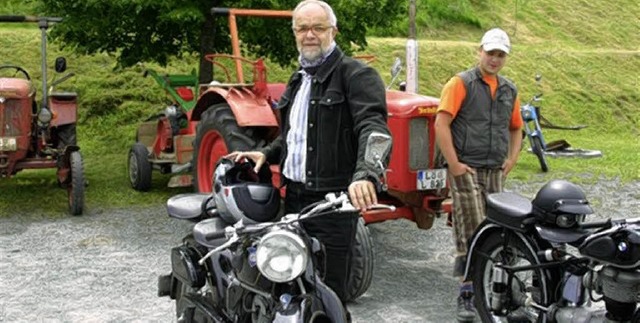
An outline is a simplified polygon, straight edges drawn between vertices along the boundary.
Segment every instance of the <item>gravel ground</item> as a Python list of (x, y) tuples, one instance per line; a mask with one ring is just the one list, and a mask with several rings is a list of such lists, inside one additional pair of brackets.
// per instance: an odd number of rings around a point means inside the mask
[[(88, 210), (85, 216), (53, 219), (36, 214), (10, 214), (0, 218), (0, 322), (174, 322), (174, 304), (169, 299), (156, 297), (157, 276), (170, 270), (169, 250), (190, 230), (191, 223), (169, 219), (163, 205), (151, 208), (109, 209)], [(444, 219), (438, 219), (431, 230), (419, 230), (410, 221), (400, 220), (369, 225), (376, 248), (376, 264), (373, 283), (369, 291), (349, 307), (355, 322), (453, 322), (457, 282), (450, 275), (453, 259), (452, 252), (451, 231), (444, 223)], [(598, 213), (595, 217), (640, 217), (640, 181), (623, 185), (616, 181), (600, 181), (596, 184), (582, 186)], [(528, 183), (509, 182), (506, 188), (532, 198), (542, 183)]]

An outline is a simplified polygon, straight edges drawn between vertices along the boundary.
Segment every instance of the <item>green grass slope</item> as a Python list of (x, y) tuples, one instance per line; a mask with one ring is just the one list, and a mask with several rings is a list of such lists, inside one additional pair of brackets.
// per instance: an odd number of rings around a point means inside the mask
[[(523, 103), (539, 91), (543, 91), (542, 115), (558, 125), (588, 125), (585, 129), (577, 131), (543, 130), (547, 141), (566, 139), (573, 147), (601, 150), (604, 157), (591, 159), (569, 158), (549, 158), (550, 171), (546, 174), (541, 173), (536, 157), (524, 150), (511, 178), (539, 181), (554, 178), (565, 178), (580, 182), (595, 181), (601, 178), (619, 178), (625, 181), (640, 180), (640, 110), (636, 107), (640, 99), (640, 5), (634, 0), (611, 2), (567, 0), (516, 1), (499, 0), (495, 1), (470, 1), (483, 28), (452, 24), (436, 29), (419, 26), (419, 93), (437, 97), (446, 82), (452, 75), (475, 64), (477, 43), (486, 29), (496, 26), (504, 28), (512, 37), (513, 51), (503, 73), (518, 85)], [(87, 210), (100, 210), (111, 207), (164, 203), (169, 196), (190, 190), (165, 188), (169, 176), (153, 172), (154, 182), (151, 192), (139, 193), (130, 188), (126, 170), (127, 152), (133, 142), (137, 124), (161, 110), (167, 103), (164, 94), (151, 78), (142, 78), (144, 68), (155, 68), (168, 73), (187, 73), (197, 66), (195, 56), (172, 62), (165, 69), (151, 63), (114, 71), (115, 59), (107, 54), (83, 55), (75, 53), (70, 49), (61, 50), (54, 42), (49, 48), (49, 63), (58, 55), (67, 56), (69, 70), (77, 75), (59, 88), (78, 92), (80, 97), (78, 137), (85, 163), (85, 171), (89, 184), (86, 195)], [(55, 170), (22, 171), (12, 179), (0, 179), (0, 215), (8, 213), (2, 210), (37, 212), (66, 216), (66, 192), (56, 186)], [(40, 81), (40, 33), (36, 26), (0, 24), (0, 64), (14, 64), (24, 66), (36, 81)], [(390, 81), (389, 69), (395, 57), (405, 58), (405, 38), (371, 38), (364, 53), (376, 55), (376, 61), (372, 63), (380, 72), (386, 82)], [(286, 81), (291, 70), (268, 64), (270, 81)], [(543, 76), (541, 88), (536, 87), (534, 76), (538, 73)]]

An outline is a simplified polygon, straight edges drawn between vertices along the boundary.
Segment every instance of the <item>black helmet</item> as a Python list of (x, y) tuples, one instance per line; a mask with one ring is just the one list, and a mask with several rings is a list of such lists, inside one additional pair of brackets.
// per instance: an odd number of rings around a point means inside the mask
[(242, 219), (249, 223), (254, 222), (265, 222), (274, 220), (278, 215), (280, 204), (280, 199), (279, 190), (271, 183), (271, 173), (267, 165), (263, 166), (257, 174), (253, 169), (253, 165), (248, 162), (237, 163), (229, 159), (222, 158), (218, 163), (213, 176), (214, 182), (213, 192), (215, 201), (220, 215), (224, 220), (230, 223), (234, 223)]
[(565, 180), (552, 180), (543, 186), (538, 192), (532, 202), (534, 213), (538, 216), (545, 222), (557, 225), (561, 227), (571, 227), (577, 224), (587, 214), (592, 214), (593, 212), (585, 195), (581, 188), (574, 184)]

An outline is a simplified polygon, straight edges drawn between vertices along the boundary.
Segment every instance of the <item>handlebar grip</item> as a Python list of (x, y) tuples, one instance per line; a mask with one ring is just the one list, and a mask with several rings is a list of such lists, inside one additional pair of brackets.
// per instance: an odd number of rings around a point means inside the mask
[(612, 225), (612, 220), (610, 219), (606, 219), (608, 220), (591, 222), (582, 223), (580, 224), (580, 228), (587, 229), (598, 228), (611, 227)]
[(27, 16), (9, 15), (0, 15), (0, 22), (22, 22), (33, 21), (31, 20), (27, 20)]
[(212, 15), (228, 15), (230, 11), (229, 8), (213, 7), (211, 10)]
[(205, 235), (205, 238), (208, 240), (213, 240), (223, 238), (226, 236), (226, 232), (224, 230), (222, 231), (218, 231), (209, 233)]
[(53, 22), (59, 22), (63, 21), (63, 18), (59, 17), (39, 17), (35, 16), (15, 15), (0, 15), (0, 22), (38, 22), (42, 21)]

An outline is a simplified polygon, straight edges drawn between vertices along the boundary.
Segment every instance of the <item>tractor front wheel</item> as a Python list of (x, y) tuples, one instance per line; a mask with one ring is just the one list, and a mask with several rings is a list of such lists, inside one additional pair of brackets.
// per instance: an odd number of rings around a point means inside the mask
[(267, 141), (259, 138), (260, 131), (256, 131), (256, 128), (248, 127), (240, 127), (237, 123), (234, 115), (230, 107), (227, 103), (219, 103), (211, 106), (203, 113), (196, 130), (196, 137), (194, 142), (193, 171), (194, 184), (196, 191), (205, 193), (212, 191), (212, 176), (215, 170), (216, 164), (221, 157), (233, 151), (243, 151), (254, 150), (265, 145)]
[(79, 151), (73, 151), (70, 155), (70, 169), (71, 177), (70, 184), (67, 188), (68, 192), (68, 205), (70, 214), (75, 215), (79, 215), (83, 214), (84, 200), (85, 182), (83, 168), (83, 163), (81, 155)]
[(147, 191), (151, 188), (152, 174), (152, 168), (148, 158), (148, 151), (145, 145), (137, 141), (131, 148), (129, 152), (128, 165), (128, 170), (130, 183), (133, 188), (138, 191)]

